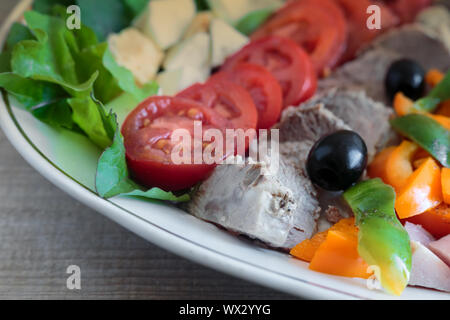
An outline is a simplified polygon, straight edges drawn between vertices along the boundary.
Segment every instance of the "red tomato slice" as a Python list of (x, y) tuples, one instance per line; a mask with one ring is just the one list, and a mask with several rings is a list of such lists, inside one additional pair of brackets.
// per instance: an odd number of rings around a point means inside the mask
[(252, 35), (252, 39), (257, 39), (270, 35), (276, 35), (290, 38), (306, 50), (310, 55), (314, 66), (318, 75), (321, 76), (325, 72), (334, 68), (338, 63), (346, 47), (348, 29), (346, 20), (342, 11), (338, 5), (332, 0), (298, 0), (289, 2)]
[(283, 92), (283, 103), (284, 107), (296, 105), (308, 99), (314, 94), (317, 87), (317, 79), (314, 68), (308, 55), (296, 43), (289, 39), (277, 36), (270, 36), (257, 40), (253, 41), (234, 55), (227, 59), (222, 69), (226, 71), (234, 69), (238, 65), (246, 62), (260, 65), (266, 68), (278, 80)]
[(278, 120), (280, 116), (283, 103), (282, 96), (282, 90), (278, 82), (266, 68), (255, 64), (244, 63), (238, 65), (233, 69), (228, 72), (224, 71), (215, 74), (209, 81), (222, 81), (224, 80), (231, 81), (245, 88), (250, 94), (255, 104), (258, 114), (258, 129), (267, 129), (273, 126)]
[(433, 3), (433, 0), (385, 0), (386, 4), (398, 15), (402, 23), (409, 23), (414, 21), (418, 13)]
[(122, 127), (122, 131), (126, 151), (127, 163), (133, 177), (145, 187), (158, 187), (168, 191), (182, 190), (191, 187), (208, 176), (215, 166), (203, 163), (194, 165), (194, 138), (186, 148), (191, 150), (191, 164), (175, 164), (172, 160), (172, 152), (174, 145), (170, 142), (174, 130), (182, 128), (188, 130), (193, 138), (194, 134), (194, 120), (202, 121), (202, 131), (212, 128), (223, 128), (228, 126), (228, 122), (210, 109), (206, 108), (200, 104), (186, 99), (158, 96), (147, 99), (129, 114)]
[(213, 110), (221, 116), (230, 121), (230, 125), (227, 129), (257, 129), (258, 114), (252, 98), (248, 92), (241, 86), (227, 80), (221, 80), (208, 82), (204, 84), (195, 84), (188, 88), (177, 94), (177, 97), (183, 98), (195, 101)]
[(354, 58), (356, 54), (360, 49), (374, 40), (377, 36), (395, 26), (399, 23), (399, 19), (388, 7), (381, 3), (376, 4), (380, 7), (381, 15), (381, 29), (369, 29), (367, 26), (367, 21), (369, 17), (367, 10), (368, 7), (374, 3), (370, 0), (335, 0), (342, 8), (348, 21), (349, 31), (348, 45), (345, 53), (341, 59), (341, 64)]

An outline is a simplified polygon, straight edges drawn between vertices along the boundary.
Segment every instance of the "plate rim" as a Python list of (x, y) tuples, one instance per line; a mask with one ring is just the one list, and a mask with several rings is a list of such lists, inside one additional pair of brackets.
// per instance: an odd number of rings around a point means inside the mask
[[(45, 156), (26, 134), (13, 113), (8, 97), (2, 91), (2, 98), (0, 102), (0, 127), (9, 141), (20, 155), (41, 175), (58, 188), (73, 198), (137, 235), (157, 246), (184, 258), (199, 264), (232, 276), (299, 297), (309, 299), (372, 299), (371, 297), (358, 295), (304, 279), (294, 277), (241, 259), (218, 251), (186, 238), (139, 216), (117, 204), (102, 198), (70, 176)], [(0, 28), (0, 48), (4, 44), (8, 30), (13, 22), (17, 21), (22, 14), (31, 4), (33, 0), (21, 0), (14, 8)]]

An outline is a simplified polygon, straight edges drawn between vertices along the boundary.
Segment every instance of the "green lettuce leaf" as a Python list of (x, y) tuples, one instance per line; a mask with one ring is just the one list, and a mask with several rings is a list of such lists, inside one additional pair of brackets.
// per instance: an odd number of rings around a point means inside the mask
[(0, 73), (7, 72), (11, 72), (11, 65), (12, 51), (15, 45), (19, 42), (24, 40), (28, 40), (35, 39), (33, 35), (29, 29), (25, 26), (17, 22), (12, 25), (4, 46), (3, 50), (0, 54)]
[(59, 5), (67, 7), (73, 4), (75, 4), (75, 1), (71, 0), (34, 0), (33, 5), (33, 10), (45, 14), (51, 14), (53, 9), (55, 5)]
[(68, 97), (66, 92), (56, 85), (34, 80), (28, 78), (24, 78), (16, 74), (15, 73), (0, 73), (0, 86), (7, 90), (11, 95), (15, 97), (20, 104), (27, 110), (29, 111), (40, 106), (44, 106)]
[(152, 95), (156, 94), (158, 88), (156, 82), (150, 82), (141, 88), (136, 85), (132, 74), (129, 70), (122, 66), (118, 65), (109, 49), (106, 49), (103, 56), (103, 64), (105, 67), (113, 76), (118, 82), (118, 86), (125, 92), (131, 93), (137, 100), (141, 101)]
[(133, 17), (132, 16), (123, 1), (113, 0), (77, 0), (76, 3), (80, 7), (82, 15), (82, 23), (93, 29), (96, 34), (101, 41), (105, 40), (110, 33), (116, 33), (129, 26)]
[(73, 120), (72, 113), (72, 109), (68, 103), (67, 99), (62, 99), (55, 102), (52, 102), (35, 107), (30, 110), (33, 115), (41, 121), (46, 123), (52, 126), (60, 126), (72, 130), (76, 131), (80, 130)]
[(142, 13), (143, 11), (146, 7), (150, 0), (122, 0), (125, 5), (131, 12), (133, 16), (134, 17), (135, 17)]
[[(124, 67), (119, 66), (108, 49), (107, 43), (98, 43), (97, 37), (92, 30), (84, 26), (79, 30), (70, 31), (66, 28), (64, 20), (57, 16), (50, 16), (29, 10), (25, 15), (28, 27), (18, 24), (13, 27), (7, 41), (7, 50), (0, 58), (0, 67), (4, 72), (0, 74), (0, 85), (12, 95), (28, 110), (41, 120), (52, 125), (57, 125), (81, 131), (100, 147), (105, 148), (110, 145), (114, 136), (114, 132), (106, 120), (105, 109), (93, 100), (93, 95), (106, 104), (124, 92), (130, 93), (139, 102), (158, 91), (157, 83), (151, 82), (140, 89), (135, 83), (132, 73)], [(63, 8), (56, 7), (60, 12)], [(72, 121), (68, 120), (71, 115)]]

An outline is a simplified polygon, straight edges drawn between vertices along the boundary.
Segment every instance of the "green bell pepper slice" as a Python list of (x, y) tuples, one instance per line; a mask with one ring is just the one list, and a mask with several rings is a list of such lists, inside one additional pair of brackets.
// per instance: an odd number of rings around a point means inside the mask
[(448, 130), (432, 118), (421, 114), (410, 114), (405, 116), (396, 118), (391, 120), (391, 124), (396, 131), (417, 143), (419, 145), (427, 151), (445, 167), (450, 168), (450, 131)]
[(450, 99), (450, 71), (446, 73), (446, 74), (439, 84), (433, 88), (431, 92), (425, 97), (416, 101), (414, 105), (414, 108), (419, 111), (432, 112), (436, 109), (438, 105), (442, 102)]
[(395, 193), (392, 187), (385, 184), (379, 178), (362, 182), (357, 184), (345, 192), (343, 196), (352, 209), (355, 215), (356, 223), (359, 228), (358, 239), (358, 251), (361, 257), (371, 266), (375, 266), (379, 273), (375, 273), (383, 288), (388, 292), (395, 295), (400, 295), (408, 285), (412, 264), (412, 254), (409, 235), (397, 218), (394, 207), (395, 199)]

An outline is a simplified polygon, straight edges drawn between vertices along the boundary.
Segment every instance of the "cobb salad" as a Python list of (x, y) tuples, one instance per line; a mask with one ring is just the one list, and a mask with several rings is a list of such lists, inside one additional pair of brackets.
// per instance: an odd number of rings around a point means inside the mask
[[(12, 25), (0, 56), (0, 85), (5, 99), (12, 99), (44, 123), (83, 135), (103, 151), (98, 163), (95, 184), (99, 197), (135, 197), (143, 201), (163, 201), (228, 231), (306, 262), (311, 270), (338, 276), (378, 280), (385, 291), (399, 296), (408, 285), (450, 292), (450, 14), (448, 1), (416, 0), (105, 0), (36, 0), (21, 20)], [(270, 157), (262, 157), (258, 152), (267, 140)]]

